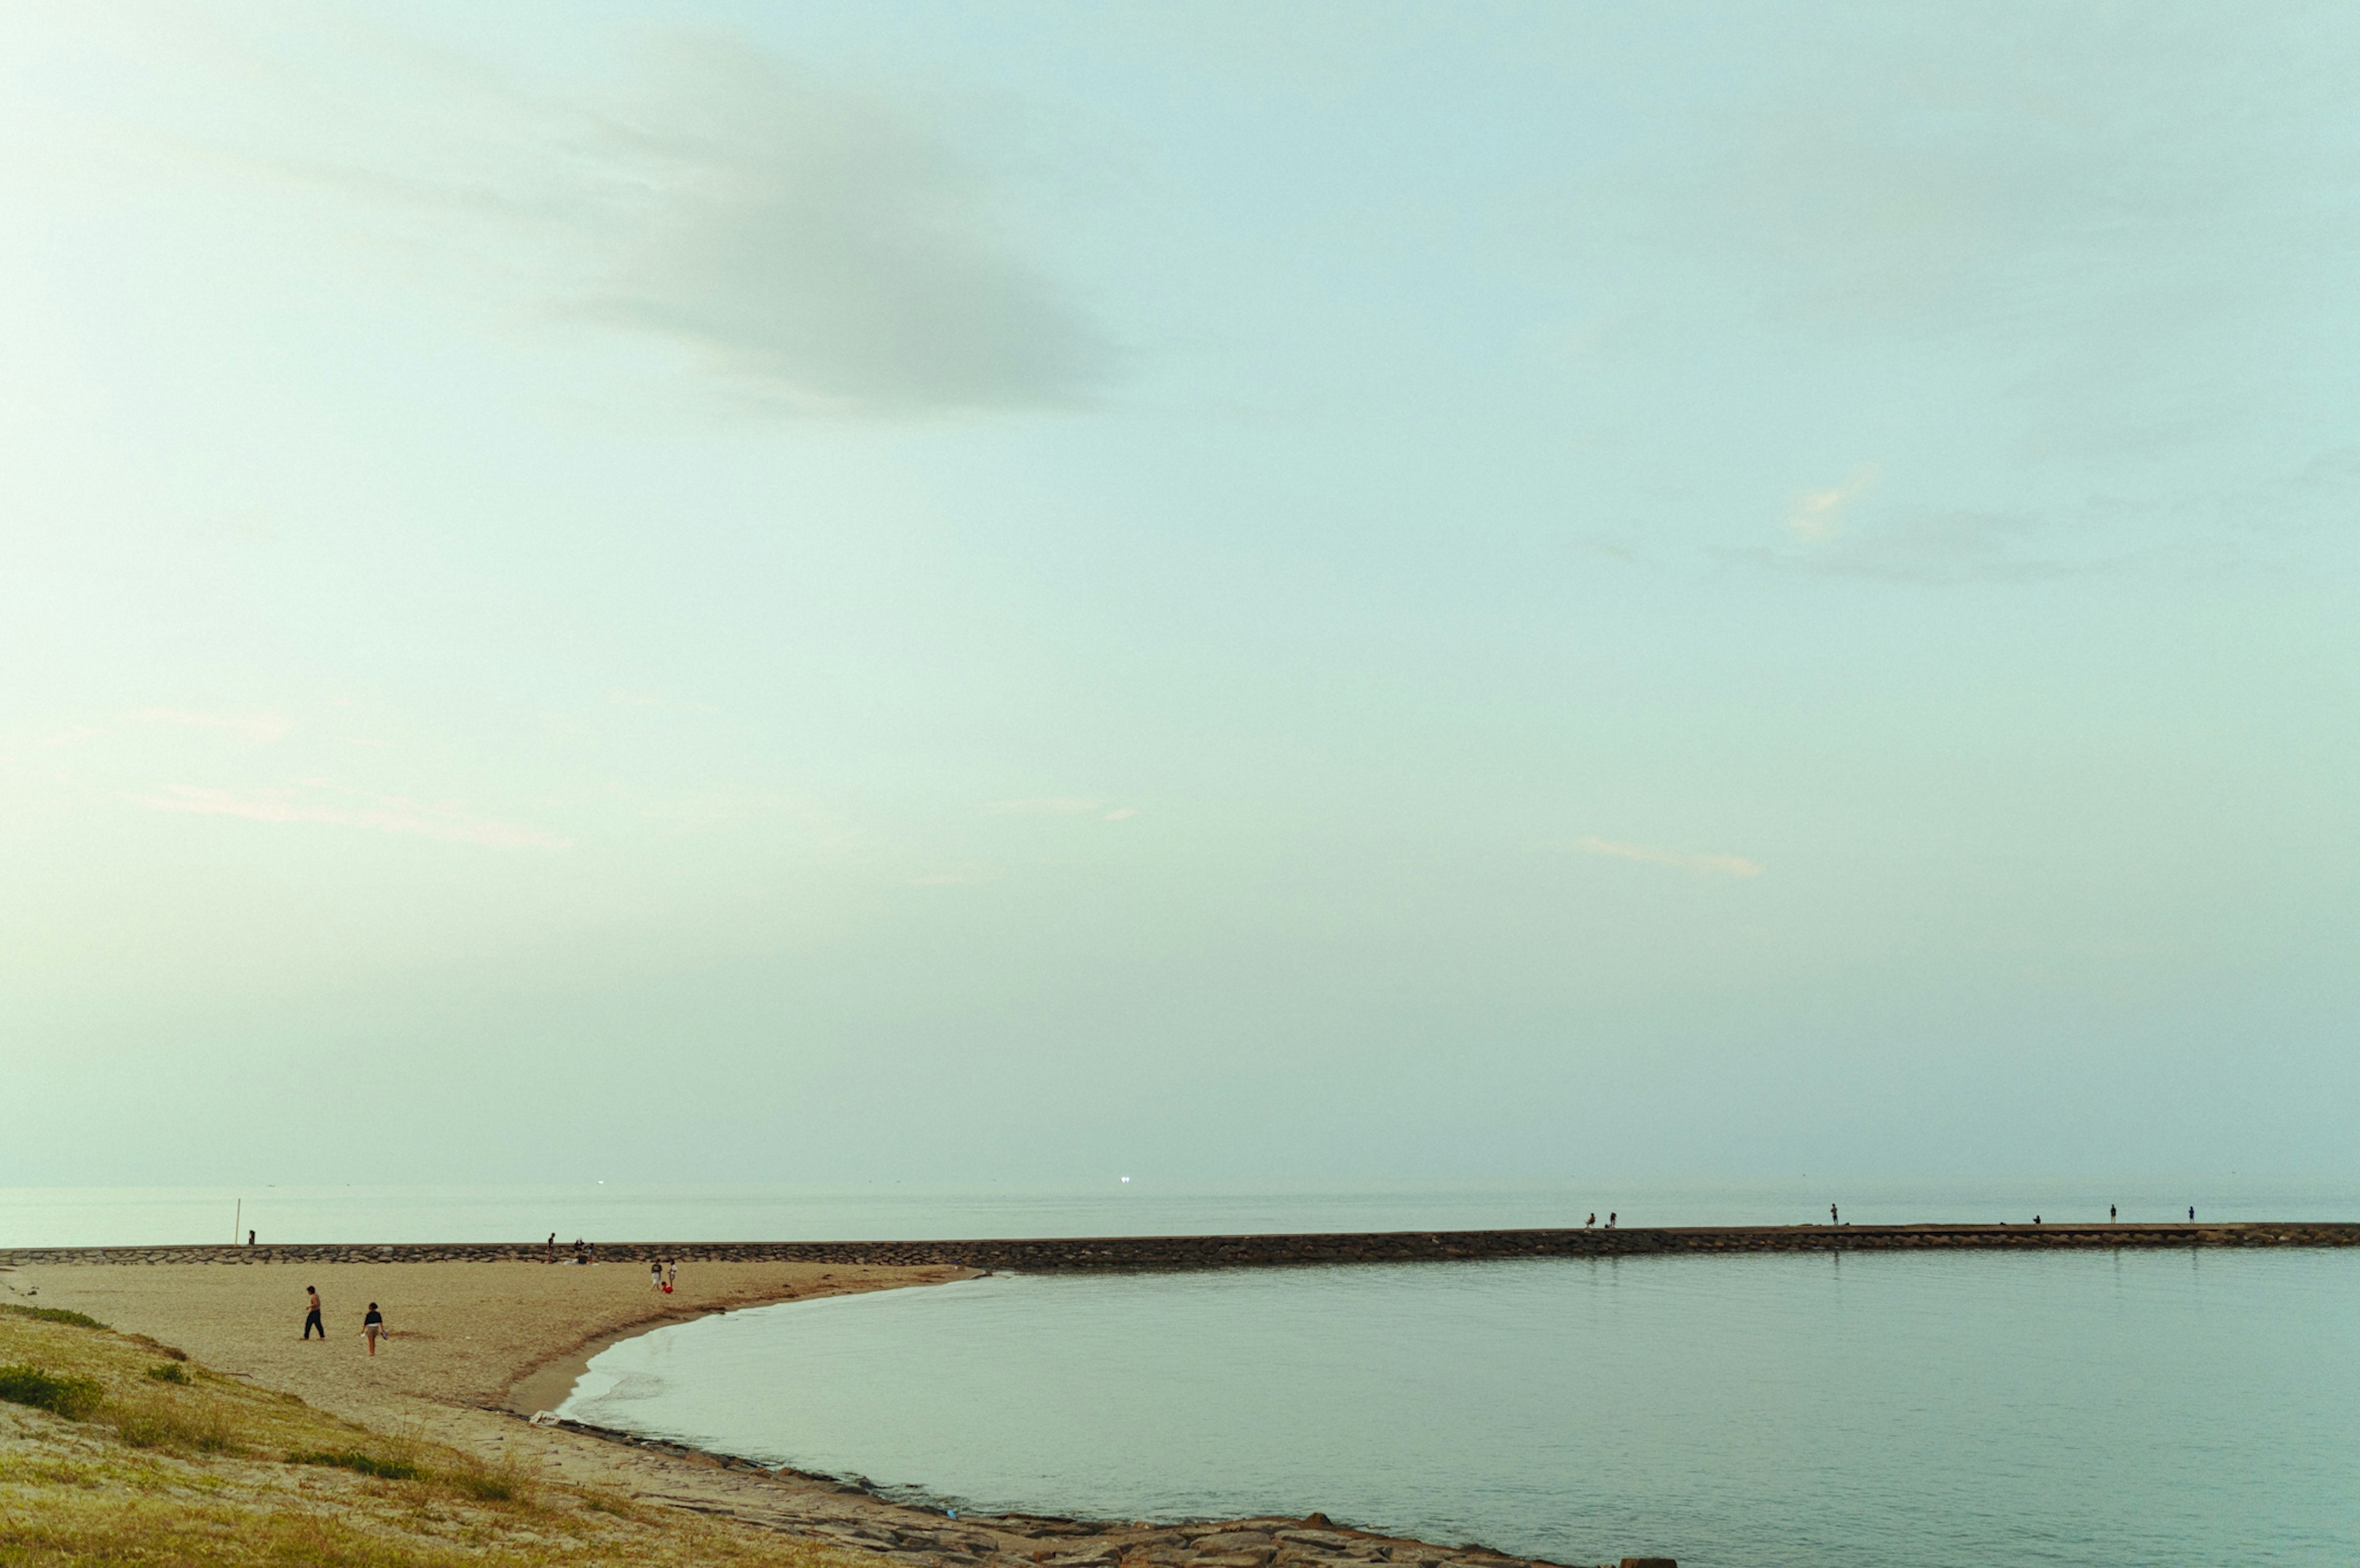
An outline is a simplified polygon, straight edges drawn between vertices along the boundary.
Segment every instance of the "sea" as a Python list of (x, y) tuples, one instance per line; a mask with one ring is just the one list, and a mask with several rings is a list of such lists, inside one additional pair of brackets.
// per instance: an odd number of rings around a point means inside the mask
[[(1323, 1511), (1342, 1524), (1577, 1564), (1655, 1554), (1693, 1568), (1982, 1568), (2001, 1564), (2360, 1564), (2360, 1250), (2173, 1251), (1680, 1256), (1095, 1276), (998, 1275), (949, 1286), (762, 1307), (661, 1329), (601, 1352), (563, 1408), (578, 1418), (859, 1481), (922, 1507), (1158, 1521)], [(1513, 1226), (1615, 1219), (1622, 1225), (1824, 1222), (1830, 1203), (1852, 1221), (2087, 1221), (2115, 1206), (2124, 1220), (2360, 1218), (2360, 1181), (2222, 1174), (2214, 1177), (1471, 1183), (1170, 1190), (1119, 1179), (1076, 1188), (267, 1189), (260, 1193), (0, 1191), (0, 1246), (224, 1240), (235, 1218), (272, 1240), (866, 1239)]]

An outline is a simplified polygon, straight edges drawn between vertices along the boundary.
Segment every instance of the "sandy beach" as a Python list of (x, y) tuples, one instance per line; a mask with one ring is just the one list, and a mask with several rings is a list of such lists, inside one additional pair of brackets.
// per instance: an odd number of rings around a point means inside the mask
[[(75, 1309), (129, 1333), (148, 1334), (215, 1368), (381, 1431), (414, 1432), (495, 1461), (513, 1456), (563, 1478), (613, 1488), (631, 1497), (792, 1527), (778, 1505), (806, 1491), (829, 1517), (889, 1506), (818, 1483), (797, 1486), (531, 1425), (517, 1417), (560, 1402), (590, 1355), (618, 1338), (729, 1308), (957, 1280), (968, 1272), (956, 1268), (716, 1263), (683, 1267), (673, 1295), (655, 1291), (640, 1264), (435, 1263), (22, 1267), (0, 1271), (0, 1301)], [(372, 1301), (380, 1305), (393, 1335), (372, 1358), (361, 1335), (361, 1316)], [(306, 1285), (319, 1287), (329, 1339), (301, 1340)]]
[[(1172, 1526), (995, 1516), (950, 1519), (825, 1479), (706, 1454), (531, 1423), (524, 1417), (560, 1402), (590, 1355), (617, 1339), (703, 1314), (759, 1304), (959, 1281), (974, 1272), (957, 1266), (714, 1262), (683, 1266), (675, 1295), (652, 1290), (644, 1264), (616, 1262), (586, 1267), (510, 1261), (257, 1263), (57, 1263), (0, 1268), (0, 1301), (71, 1309), (184, 1351), (206, 1366), (384, 1432), (416, 1434), (497, 1464), (519, 1464), (552, 1478), (930, 1568), (1351, 1568), (1387, 1562), (1427, 1568), (1509, 1568), (1520, 1560), (1477, 1547), (1444, 1548), (1335, 1527), (1320, 1515)], [(377, 1302), (394, 1335), (372, 1358), (361, 1335), (362, 1312)], [(321, 1290), (329, 1339), (301, 1340), (307, 1284)]]

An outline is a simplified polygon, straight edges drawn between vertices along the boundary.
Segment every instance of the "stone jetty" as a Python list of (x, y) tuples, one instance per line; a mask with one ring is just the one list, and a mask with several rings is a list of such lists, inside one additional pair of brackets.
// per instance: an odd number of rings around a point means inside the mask
[[(2338, 1247), (2360, 1246), (2360, 1222), (2253, 1222), (2220, 1224), (1813, 1225), (1763, 1226), (1570, 1228), (1319, 1234), (819, 1242), (622, 1242), (592, 1238), (599, 1261), (644, 1263), (659, 1257), (690, 1262), (786, 1262), (889, 1266), (948, 1265), (1012, 1272), (1150, 1271), (1524, 1258), (1837, 1251)], [(547, 1244), (538, 1242), (338, 1243), (0, 1248), (0, 1267), (77, 1264), (542, 1261)], [(573, 1256), (570, 1243), (559, 1243), (558, 1260)]]

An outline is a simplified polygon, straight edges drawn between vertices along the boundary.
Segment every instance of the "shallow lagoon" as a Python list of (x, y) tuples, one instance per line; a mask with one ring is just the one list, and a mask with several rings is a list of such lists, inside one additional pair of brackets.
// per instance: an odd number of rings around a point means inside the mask
[(1105, 1278), (998, 1277), (947, 1288), (765, 1308), (663, 1330), (602, 1353), (567, 1413), (878, 1483), (945, 1504), (1146, 1519), (1310, 1510), (1399, 1533), (1588, 1563), (1645, 1552), (1715, 1565), (2348, 1564), (2360, 1559), (2360, 1253), (2212, 1253), (1685, 1258), (1314, 1269)]

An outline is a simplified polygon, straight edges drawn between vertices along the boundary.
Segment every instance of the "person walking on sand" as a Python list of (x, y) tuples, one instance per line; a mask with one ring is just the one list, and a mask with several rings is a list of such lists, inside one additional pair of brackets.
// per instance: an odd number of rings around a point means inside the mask
[(372, 1301), (364, 1318), (363, 1332), (368, 1346), (368, 1355), (373, 1357), (377, 1353), (377, 1347), (380, 1339), (388, 1336), (378, 1305)]
[(551, 1233), (546, 1245), (545, 1255), (545, 1263), (554, 1264), (554, 1250), (556, 1236), (556, 1233)]
[(305, 1319), (302, 1338), (308, 1342), (311, 1336), (312, 1331), (317, 1330), (322, 1344), (326, 1339), (322, 1315), (322, 1301), (314, 1286), (307, 1286), (308, 1309)]
[(663, 1272), (663, 1265), (661, 1259), (650, 1259), (650, 1287), (660, 1290), (664, 1288)]
[(665, 1293), (672, 1293), (677, 1278), (678, 1263), (676, 1258), (666, 1260), (665, 1276), (662, 1287)]

